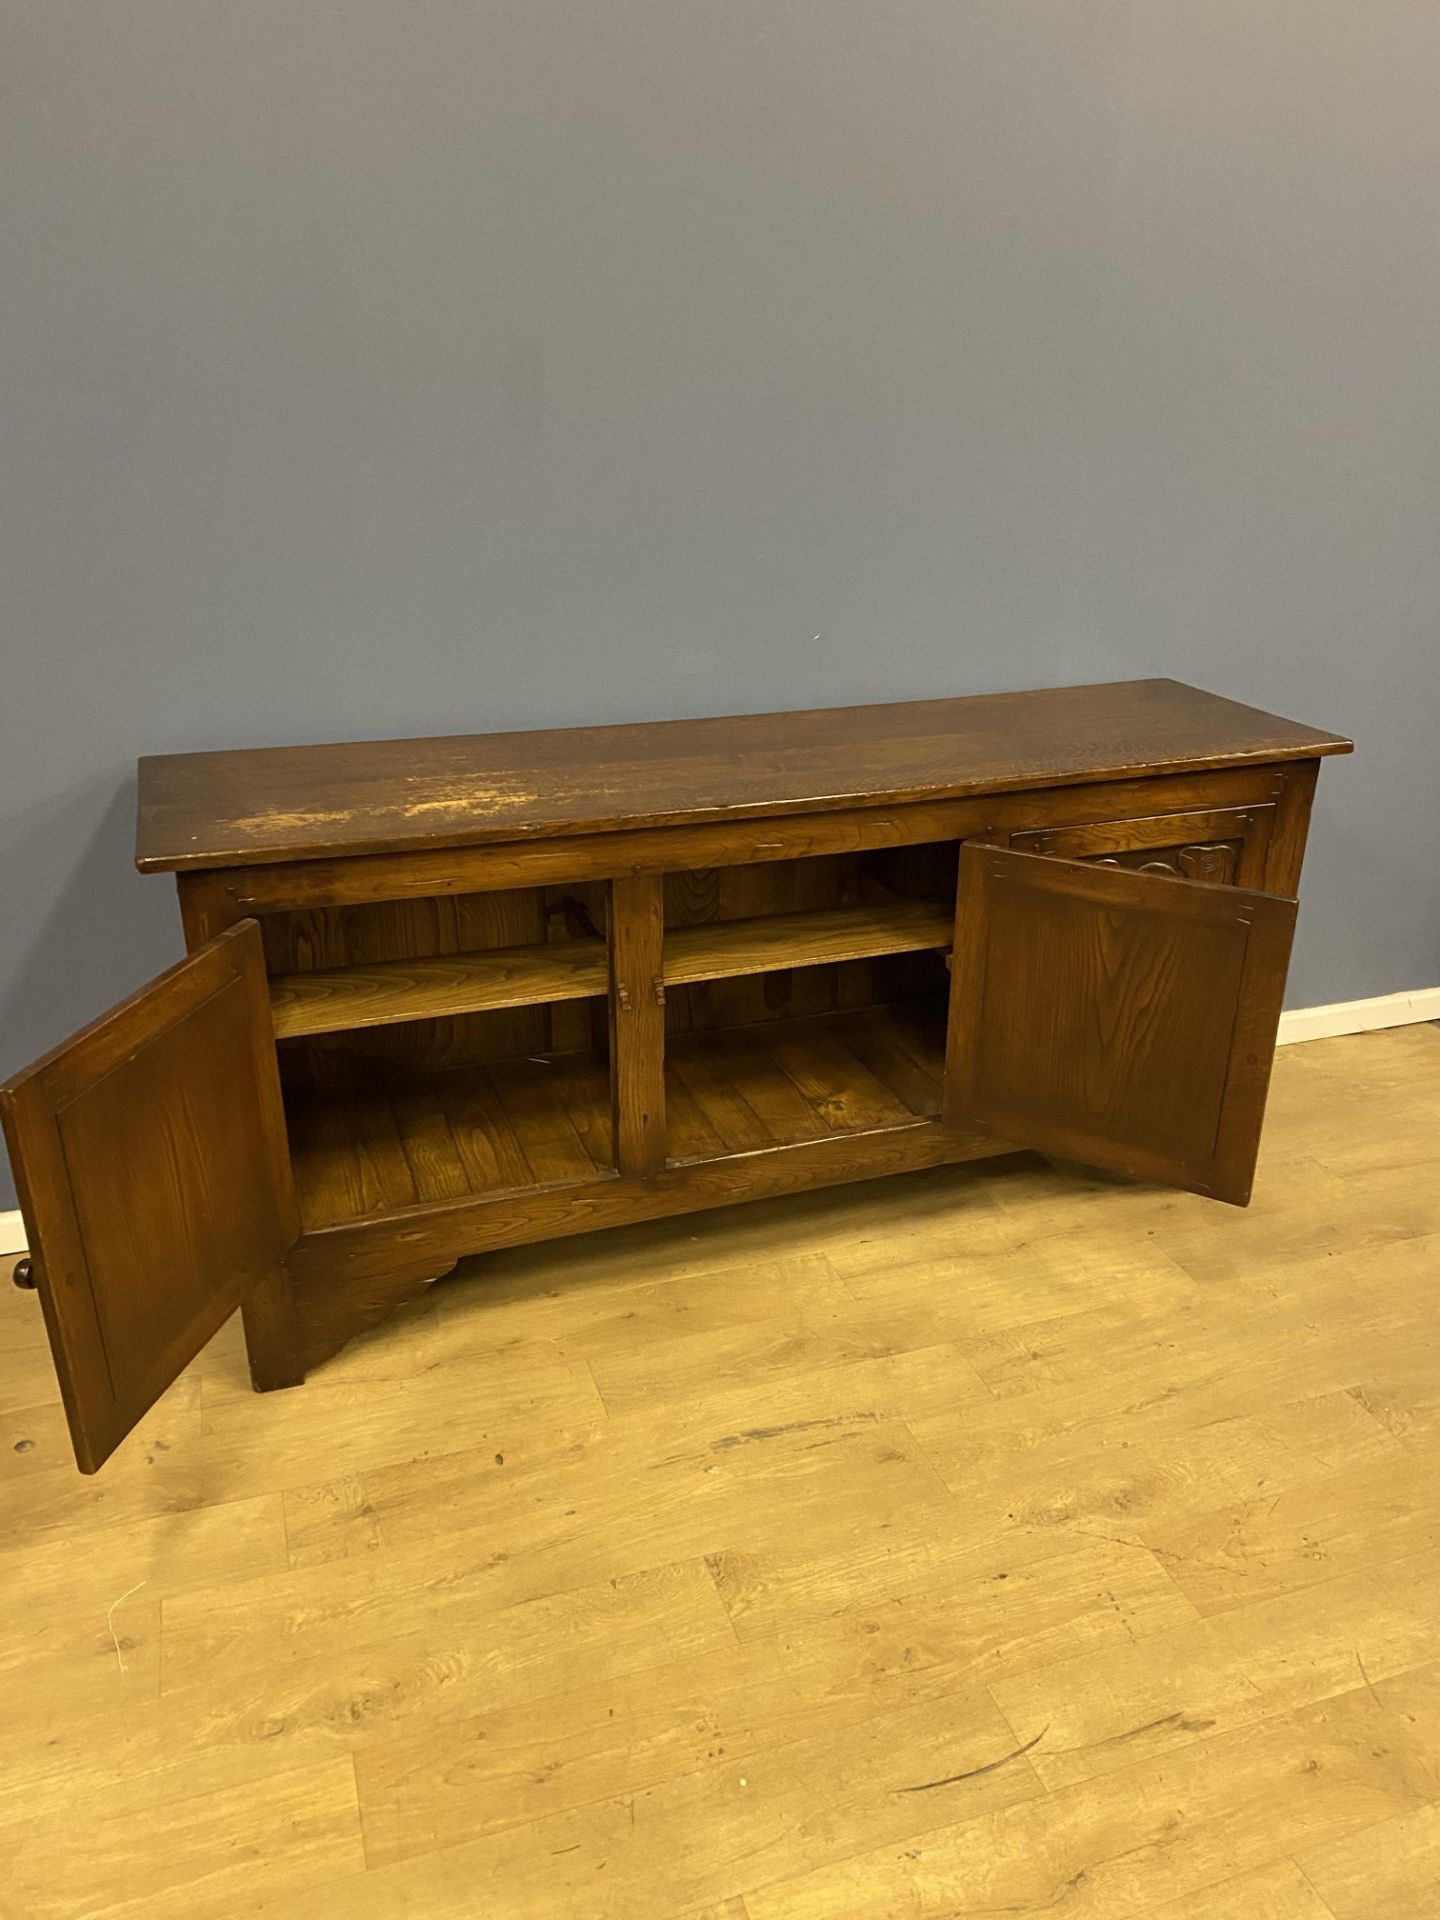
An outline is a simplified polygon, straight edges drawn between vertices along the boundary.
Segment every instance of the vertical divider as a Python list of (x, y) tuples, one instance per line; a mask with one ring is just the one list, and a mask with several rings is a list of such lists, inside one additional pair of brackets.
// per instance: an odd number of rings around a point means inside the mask
[[(976, 862), (966, 860), (966, 842), (961, 842), (958, 853), (955, 920), (950, 960), (950, 981), (942, 1096), (942, 1120), (947, 1127), (959, 1131), (973, 1131), (974, 1123), (968, 1111), (969, 1092), (974, 1078), (972, 1010), (985, 964), (982, 875)], [(970, 844), (994, 844), (984, 838)]]
[(660, 874), (638, 873), (613, 879), (608, 920), (610, 967), (610, 1060), (614, 1154), (620, 1174), (649, 1174), (663, 1170), (667, 1155), (664, 1082), (663, 883)]

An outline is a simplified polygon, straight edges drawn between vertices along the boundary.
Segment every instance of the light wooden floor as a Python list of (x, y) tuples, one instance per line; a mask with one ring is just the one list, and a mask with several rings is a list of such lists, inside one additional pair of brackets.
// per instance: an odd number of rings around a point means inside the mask
[(8, 1920), (265, 1915), (265, 1920), (590, 1920), (890, 1920), (890, 1916), (1147, 1916), (1147, 1920), (1415, 1920), (1440, 1913), (1440, 1030), (1421, 1026), (1283, 1051), (1256, 1203), (1248, 1213), (1019, 1164), (938, 1173), (491, 1259), (479, 1280), (451, 1282), (293, 1393), (252, 1397), (229, 1329), (97, 1479), (70, 1469), (34, 1300), (0, 1289), (4, 1618), (0, 1628), (0, 1911)]

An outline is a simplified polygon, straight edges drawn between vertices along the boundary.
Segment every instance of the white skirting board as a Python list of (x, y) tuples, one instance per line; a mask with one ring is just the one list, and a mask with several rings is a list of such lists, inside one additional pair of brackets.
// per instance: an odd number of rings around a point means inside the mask
[[(1353, 1001), (1282, 1012), (1277, 1039), (1281, 1045), (1421, 1022), (1440, 1021), (1440, 985)], [(24, 1251), (25, 1241), (20, 1211), (0, 1212), (0, 1254)]]
[(1281, 1015), (1277, 1040), (1280, 1045), (1423, 1022), (1440, 1021), (1440, 985), (1346, 1002), (1285, 1011)]

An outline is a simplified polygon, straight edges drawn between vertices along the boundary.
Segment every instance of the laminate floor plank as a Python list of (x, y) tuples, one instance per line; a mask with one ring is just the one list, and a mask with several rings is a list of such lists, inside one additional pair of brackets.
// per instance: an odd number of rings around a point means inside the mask
[(1440, 1909), (1440, 1805), (1430, 1801), (1372, 1828), (1350, 1832), (1299, 1853), (1296, 1864), (1324, 1904), (1323, 1912), (1340, 1920), (1431, 1920)]
[[(0, 1622), (0, 1909), (8, 1920), (451, 1920), (942, 1920), (1428, 1920), (1440, 1910), (1440, 1123), (1440, 1028), (1421, 1026), (1281, 1049), (1254, 1206), (1244, 1212), (1017, 1157), (495, 1254), (463, 1268), (289, 1393), (251, 1394), (238, 1325), (227, 1326), (98, 1476), (75, 1474), (31, 1296), (0, 1290), (0, 1570), (10, 1604)], [(599, 1055), (563, 1055), (495, 1083), (488, 1070), (436, 1074), (417, 1107), (403, 1087), (355, 1133), (326, 1139), (322, 1107), (298, 1118), (301, 1152), (320, 1156), (316, 1203), (341, 1210), (407, 1189), (445, 1195), (529, 1183), (539, 1103), (566, 1102), (565, 1167), (596, 1172), (608, 1149), (608, 1091)], [(796, 1125), (827, 1132), (933, 1098), (933, 1026), (919, 1004), (782, 1023), (796, 1073), (783, 1094), (705, 1034), (671, 1036), (677, 1140), (740, 1152)], [(846, 1102), (821, 1110), (842, 1047), (856, 1063)]]

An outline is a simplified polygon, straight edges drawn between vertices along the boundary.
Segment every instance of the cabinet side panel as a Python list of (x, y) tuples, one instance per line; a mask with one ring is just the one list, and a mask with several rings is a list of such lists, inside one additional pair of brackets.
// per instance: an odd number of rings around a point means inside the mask
[(1319, 766), (1318, 759), (1289, 765), (1282, 770), (1274, 825), (1267, 852), (1264, 885), (1266, 891), (1293, 899), (1298, 893)]

